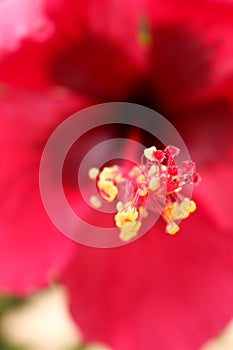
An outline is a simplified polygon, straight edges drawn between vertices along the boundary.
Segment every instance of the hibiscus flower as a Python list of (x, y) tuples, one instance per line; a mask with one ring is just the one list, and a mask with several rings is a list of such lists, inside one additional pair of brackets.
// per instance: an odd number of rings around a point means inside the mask
[[(106, 19), (98, 22), (100, 9), (95, 7), (95, 2), (80, 2), (78, 7), (75, 2), (58, 2), (46, 1), (43, 14), (52, 24), (53, 30), (40, 43), (30, 34), (18, 43), (17, 49), (6, 53), (0, 69), (0, 76), (4, 82), (12, 85), (41, 88), (55, 83), (74, 90), (59, 99), (50, 94), (10, 90), (1, 98), (2, 112), (1, 122), (3, 159), (7, 165), (1, 176), (2, 209), (1, 213), (2, 241), (0, 285), (2, 290), (23, 293), (33, 290), (58, 276), (67, 289), (70, 299), (71, 313), (83, 332), (85, 340), (101, 340), (111, 345), (115, 350), (152, 349), (196, 350), (207, 340), (216, 335), (232, 317), (233, 305), (232, 301), (233, 279), (231, 197), (233, 193), (231, 183), (233, 173), (232, 124), (231, 90), (232, 86), (232, 3), (225, 1), (172, 2), (149, 4), (143, 1), (133, 2), (104, 1)], [(46, 139), (59, 122), (75, 110), (95, 101), (107, 101), (121, 98), (151, 106), (164, 114), (177, 128), (186, 142), (203, 178), (203, 182), (194, 195), (198, 210), (188, 219), (182, 222), (180, 233), (173, 237), (166, 235), (164, 222), (159, 222), (142, 238), (121, 248), (108, 249), (96, 249), (73, 244), (57, 233), (43, 210), (38, 187), (38, 171), (39, 161)], [(34, 74), (31, 78), (26, 78), (23, 73), (28, 61), (28, 52), (37, 54), (32, 70)], [(72, 181), (68, 180), (71, 197), (73, 193)], [(119, 24), (119, 14), (114, 16), (116, 9), (123, 15)], [(80, 98), (80, 93), (87, 94), (88, 100)], [(7, 138), (2, 129), (10, 130)], [(10, 67), (14, 67), (15, 74), (11, 74)], [(30, 192), (29, 183), (35, 191)], [(17, 269), (13, 259), (17, 258)]]

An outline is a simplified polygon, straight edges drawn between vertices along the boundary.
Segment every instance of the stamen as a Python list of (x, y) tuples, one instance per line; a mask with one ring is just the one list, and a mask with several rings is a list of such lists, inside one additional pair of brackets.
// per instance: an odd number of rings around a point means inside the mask
[[(196, 205), (194, 201), (182, 196), (182, 189), (187, 184), (195, 184), (200, 182), (200, 176), (196, 171), (196, 167), (195, 163), (189, 160), (182, 163), (182, 167), (178, 167), (174, 160), (181, 150), (173, 146), (168, 146), (163, 150), (159, 150), (154, 146), (144, 150), (141, 160), (140, 166), (133, 166), (130, 170), (116, 165), (109, 167), (104, 167), (101, 171), (96, 168), (91, 168), (88, 174), (89, 178), (96, 181), (97, 188), (101, 197), (109, 203), (119, 198), (116, 207), (117, 212), (114, 217), (116, 226), (120, 229), (119, 238), (123, 241), (128, 241), (133, 238), (136, 237), (142, 225), (142, 221), (149, 215), (148, 211), (160, 212), (166, 223), (166, 233), (173, 235), (179, 231), (179, 222), (187, 217), (196, 210)], [(98, 208), (102, 205), (99, 197), (91, 196), (90, 201), (93, 207)]]
[(158, 177), (154, 176), (152, 176), (149, 181), (149, 189), (152, 191), (154, 191), (159, 188), (160, 183), (160, 179)]
[(117, 197), (118, 193), (118, 189), (116, 185), (120, 183), (122, 180), (122, 175), (120, 171), (119, 172), (119, 167), (115, 165), (115, 166), (110, 167), (106, 167), (99, 173), (99, 178), (97, 184), (97, 186), (100, 192), (100, 194), (106, 201), (110, 202), (114, 201)]
[(176, 234), (179, 230), (179, 226), (173, 221), (172, 221), (168, 223), (166, 227), (166, 231), (167, 233), (172, 235)]
[(127, 206), (116, 214), (115, 217), (116, 226), (122, 228), (128, 223), (131, 222), (135, 222), (138, 217), (138, 212), (135, 207), (132, 207), (131, 204), (127, 204), (129, 205)]
[(118, 193), (118, 189), (117, 188), (112, 181), (106, 180), (99, 180), (98, 183), (98, 187), (100, 191), (100, 195), (107, 201), (110, 202), (114, 201), (117, 197)]
[(95, 180), (97, 177), (99, 173), (99, 169), (97, 168), (91, 168), (88, 173), (88, 175), (91, 180)]
[(118, 212), (122, 210), (123, 210), (124, 207), (122, 202), (120, 201), (118, 202), (117, 203), (116, 208)]
[(96, 196), (91, 196), (90, 199), (90, 203), (93, 207), (98, 209), (99, 208), (101, 207), (102, 203), (100, 199)]
[(140, 221), (136, 221), (128, 223), (123, 227), (122, 227), (120, 231), (119, 238), (123, 241), (128, 241), (135, 237), (137, 234), (142, 224)]
[(154, 161), (155, 157), (154, 158), (154, 154), (157, 150), (155, 146), (153, 146), (149, 148), (144, 150), (144, 155), (148, 160), (153, 161)]

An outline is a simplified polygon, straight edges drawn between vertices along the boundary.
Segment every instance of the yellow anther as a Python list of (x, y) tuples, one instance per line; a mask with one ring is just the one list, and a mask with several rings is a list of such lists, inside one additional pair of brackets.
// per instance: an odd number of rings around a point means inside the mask
[(188, 198), (184, 198), (182, 202), (180, 204), (176, 203), (174, 205), (173, 212), (172, 210), (171, 218), (174, 220), (178, 220), (187, 218), (190, 214), (196, 210), (196, 205), (194, 201), (192, 201)]
[(95, 180), (99, 173), (99, 169), (97, 168), (91, 168), (88, 173), (88, 175), (91, 180)]
[(144, 187), (140, 190), (139, 195), (142, 196), (146, 196), (148, 194), (148, 190), (146, 186), (142, 186)]
[(155, 159), (153, 153), (157, 151), (155, 150), (157, 150), (155, 146), (151, 146), (153, 147), (147, 148), (144, 150), (144, 154), (145, 158), (151, 161), (154, 161)]
[(196, 203), (192, 200), (191, 199), (189, 209), (190, 213), (193, 213), (196, 209)]
[(90, 204), (95, 208), (100, 208), (102, 204), (101, 200), (96, 196), (91, 196), (90, 199)]
[(185, 219), (189, 217), (190, 213), (187, 209), (183, 214), (182, 220), (183, 219)]
[(117, 211), (119, 211), (123, 210), (123, 203), (120, 201), (118, 201), (116, 207)]
[(167, 170), (167, 167), (164, 165), (161, 166), (161, 167), (164, 172)]
[(131, 207), (130, 205), (124, 209), (116, 214), (115, 217), (116, 226), (121, 228), (125, 226), (127, 223), (132, 222), (136, 220), (138, 216), (138, 211), (135, 209), (137, 208)]
[(158, 171), (158, 167), (157, 166), (153, 164), (150, 168), (148, 172), (148, 176), (151, 177), (151, 176), (156, 174)]
[(144, 182), (145, 182), (145, 176), (142, 174), (137, 177), (137, 182), (140, 184)]
[(136, 236), (141, 226), (141, 222), (139, 221), (133, 221), (135, 222), (130, 222), (125, 225), (125, 226), (121, 228), (119, 236), (121, 240), (126, 242), (130, 240), (131, 239)]
[(182, 218), (184, 219), (188, 217), (190, 212), (189, 210), (190, 204), (190, 199), (186, 197), (186, 198), (183, 199), (179, 206), (181, 211), (183, 212), (183, 216)]
[(181, 209), (180, 205), (177, 203), (175, 203), (172, 211), (171, 216), (173, 220), (179, 220), (184, 218), (185, 212), (185, 211)]
[(194, 212), (196, 210), (196, 206), (195, 202), (186, 197), (187, 198), (184, 198), (180, 205), (180, 207), (184, 212), (185, 214), (183, 218), (187, 218), (188, 217), (190, 213)]
[(183, 207), (181, 208), (185, 210), (189, 207), (190, 203), (190, 199), (187, 197), (185, 197), (180, 204), (181, 207)]
[(179, 230), (179, 226), (173, 221), (171, 221), (167, 224), (166, 229), (166, 231), (167, 233), (172, 235), (176, 234)]
[(158, 177), (153, 176), (153, 178), (152, 176), (149, 182), (149, 189), (152, 191), (154, 191), (159, 188), (160, 184), (160, 181)]
[(102, 180), (116, 180), (117, 173), (119, 169), (118, 166), (115, 165), (111, 167), (104, 167), (104, 168), (101, 172), (99, 177), (101, 181)]
[(163, 217), (167, 222), (171, 220), (172, 216), (173, 208), (174, 208), (174, 204), (171, 203), (171, 204), (165, 206), (163, 210)]
[(100, 191), (101, 196), (106, 200), (106, 201), (111, 202), (115, 200), (118, 194), (118, 190), (116, 186), (114, 185), (112, 181), (104, 180), (99, 180), (97, 185)]

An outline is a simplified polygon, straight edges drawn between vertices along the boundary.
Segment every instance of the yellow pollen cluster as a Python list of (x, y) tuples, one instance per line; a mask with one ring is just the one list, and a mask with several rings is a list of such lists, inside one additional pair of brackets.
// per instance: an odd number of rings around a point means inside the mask
[(176, 234), (179, 230), (179, 226), (173, 221), (171, 221), (167, 224), (166, 228), (166, 232), (171, 235), (172, 235)]
[(148, 189), (145, 182), (146, 180), (145, 176), (142, 174), (141, 174), (137, 177), (137, 181), (138, 185), (140, 185), (139, 189), (138, 190), (138, 194), (141, 196), (146, 196), (148, 193)]
[(138, 217), (138, 211), (133, 207), (129, 204), (129, 205), (124, 208), (124, 209), (120, 211), (115, 215), (115, 219), (116, 225), (117, 227), (122, 228), (127, 224), (131, 222), (135, 222), (135, 221)]
[(145, 182), (145, 176), (142, 174), (137, 177), (137, 183), (139, 184), (143, 184), (141, 183)]
[(143, 197), (147, 195), (148, 194), (148, 190), (146, 186), (142, 186), (142, 187), (139, 191), (139, 195)]
[(118, 194), (118, 190), (116, 185), (114, 184), (121, 180), (121, 174), (119, 174), (118, 170), (118, 166), (114, 166), (112, 167), (105, 167), (101, 173), (100, 172), (99, 178), (97, 184), (100, 191), (101, 195), (106, 201), (111, 202), (115, 200)]
[(174, 206), (172, 214), (172, 218), (175, 220), (183, 219), (187, 218), (190, 214), (196, 210), (196, 203), (188, 198), (184, 198), (180, 204), (176, 203)]
[(119, 237), (120, 237), (121, 240), (126, 242), (127, 241), (131, 240), (133, 237), (137, 236), (137, 234), (142, 224), (140, 221), (134, 221), (126, 224), (121, 228)]
[(190, 198), (185, 197), (179, 205), (177, 202), (175, 202), (165, 206), (163, 213), (164, 218), (168, 223), (166, 227), (166, 232), (170, 234), (174, 234), (179, 231), (179, 227), (177, 223), (174, 222), (177, 220), (181, 220), (187, 218), (190, 214), (196, 210), (196, 205), (194, 201), (189, 199)]
[(117, 183), (122, 179), (122, 175), (119, 170), (119, 167), (116, 165), (109, 167), (104, 167), (104, 168), (101, 172), (99, 176), (99, 179), (102, 180), (109, 180), (113, 181)]
[(101, 193), (101, 195), (106, 201), (111, 202), (115, 200), (118, 194), (118, 190), (116, 186), (114, 185), (112, 181), (106, 180), (98, 181), (98, 187)]

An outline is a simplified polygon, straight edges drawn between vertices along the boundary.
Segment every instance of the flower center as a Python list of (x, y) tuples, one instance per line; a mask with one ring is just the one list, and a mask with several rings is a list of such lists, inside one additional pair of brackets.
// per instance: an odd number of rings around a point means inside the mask
[[(148, 210), (159, 211), (166, 222), (166, 233), (173, 235), (179, 231), (179, 222), (187, 217), (196, 210), (196, 205), (194, 201), (182, 195), (181, 191), (185, 185), (199, 183), (201, 179), (197, 172), (195, 163), (191, 161), (184, 161), (181, 167), (176, 166), (174, 159), (178, 154), (180, 150), (173, 146), (168, 146), (163, 150), (159, 150), (154, 146), (144, 150), (141, 160), (140, 166), (133, 166), (129, 169), (116, 165), (105, 167), (101, 170), (95, 168), (89, 169), (89, 178), (96, 181), (97, 188), (102, 199), (108, 202), (112, 202), (118, 200), (116, 206), (117, 212), (114, 218), (116, 226), (120, 229), (119, 238), (124, 241), (128, 241), (137, 235), (142, 225), (142, 220), (148, 216)], [(91, 196), (90, 202), (93, 207), (98, 208), (102, 205), (99, 198)]]

